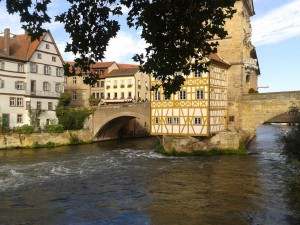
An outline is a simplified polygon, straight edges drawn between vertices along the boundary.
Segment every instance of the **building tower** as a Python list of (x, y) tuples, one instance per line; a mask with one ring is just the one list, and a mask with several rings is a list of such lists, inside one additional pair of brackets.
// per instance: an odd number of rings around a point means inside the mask
[(237, 0), (235, 4), (235, 9), (237, 10), (232, 19), (227, 21), (225, 27), (228, 33), (227, 37), (223, 40), (219, 40), (218, 52), (231, 66), (228, 71), (228, 111), (228, 115), (227, 117), (229, 129), (238, 129), (239, 125), (239, 108), (238, 103), (243, 94), (246, 94), (257, 91), (257, 78), (260, 73), (259, 66), (255, 49), (251, 42), (251, 26), (250, 17), (255, 14), (254, 9), (253, 0)]

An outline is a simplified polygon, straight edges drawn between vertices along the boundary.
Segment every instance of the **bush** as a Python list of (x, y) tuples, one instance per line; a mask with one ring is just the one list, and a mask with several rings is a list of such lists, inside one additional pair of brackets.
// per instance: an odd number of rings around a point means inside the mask
[(60, 133), (64, 132), (64, 129), (62, 125), (60, 124), (55, 124), (51, 125), (45, 125), (44, 128), (46, 132), (51, 133)]
[(300, 160), (300, 123), (299, 125), (292, 129), (291, 131), (279, 138), (279, 140), (283, 145), (283, 150), (285, 154), (293, 158)]
[(16, 128), (16, 132), (20, 134), (29, 134), (33, 133), (34, 129), (34, 126), (29, 125), (25, 124), (23, 126), (17, 127)]
[(86, 119), (90, 114), (90, 112), (86, 109), (77, 110), (63, 107), (59, 107), (56, 111), (56, 116), (57, 114), (59, 124), (61, 124), (65, 130), (78, 130), (83, 128), (84, 123)]
[(77, 135), (75, 134), (70, 133), (70, 137), (69, 138), (70, 144), (76, 144), (81, 143), (81, 141)]

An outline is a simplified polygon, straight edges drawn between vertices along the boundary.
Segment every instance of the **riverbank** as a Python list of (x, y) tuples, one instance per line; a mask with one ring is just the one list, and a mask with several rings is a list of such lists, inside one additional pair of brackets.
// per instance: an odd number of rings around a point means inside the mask
[(68, 130), (61, 133), (40, 133), (24, 134), (12, 133), (0, 134), (0, 149), (3, 150), (9, 149), (26, 148), (49, 147), (53, 147), (67, 145), (74, 144), (93, 143), (93, 138), (91, 132), (88, 130)]

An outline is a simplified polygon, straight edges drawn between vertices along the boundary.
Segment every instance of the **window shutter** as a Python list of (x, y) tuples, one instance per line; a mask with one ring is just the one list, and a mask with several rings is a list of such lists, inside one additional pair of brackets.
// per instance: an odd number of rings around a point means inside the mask
[(18, 89), (18, 81), (16, 81), (15, 84), (15, 89)]

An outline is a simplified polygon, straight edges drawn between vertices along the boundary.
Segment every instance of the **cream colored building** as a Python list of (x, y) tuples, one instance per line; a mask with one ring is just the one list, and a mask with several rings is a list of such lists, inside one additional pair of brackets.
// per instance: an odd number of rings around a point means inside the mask
[(110, 104), (127, 102), (131, 102), (148, 101), (150, 96), (150, 76), (144, 73), (140, 72), (136, 66), (135, 68), (126, 68), (114, 70), (107, 74), (105, 81), (105, 99), (103, 102), (106, 104)]
[[(87, 75), (79, 76), (75, 76), (65, 77), (65, 92), (70, 93), (71, 99), (70, 106), (81, 107), (90, 107), (89, 100), (91, 95), (100, 100), (103, 100), (105, 96), (105, 87), (104, 89), (106, 75), (113, 70), (119, 68), (116, 62), (98, 62), (92, 65), (92, 71), (99, 74), (100, 79), (93, 85), (89, 85), (84, 83), (84, 79), (85, 79)], [(74, 62), (67, 62), (72, 66), (74, 65)], [(77, 75), (79, 72), (77, 70)]]
[[(210, 56), (211, 63), (209, 67), (209, 72), (202, 73), (194, 72), (188, 76), (184, 76), (186, 80), (180, 91), (173, 95), (168, 99), (164, 96), (162, 88), (155, 92), (151, 92), (151, 135), (164, 135), (187, 136), (208, 136), (226, 129), (227, 105), (227, 70), (231, 66), (216, 54)], [(151, 85), (160, 84), (161, 81), (152, 79)]]
[(0, 100), (1, 104), (0, 109), (0, 115), (2, 118), (2, 127), (7, 127), (12, 128), (26, 124), (30, 124), (29, 109), (39, 111), (39, 115), (35, 118), (37, 126), (42, 126), (51, 122), (56, 119), (55, 109), (58, 102), (58, 98), (64, 89), (64, 82), (63, 60), (52, 36), (50, 31), (45, 32), (38, 40), (31, 42), (31, 38), (26, 34), (16, 35), (11, 34), (8, 28), (0, 36)]

